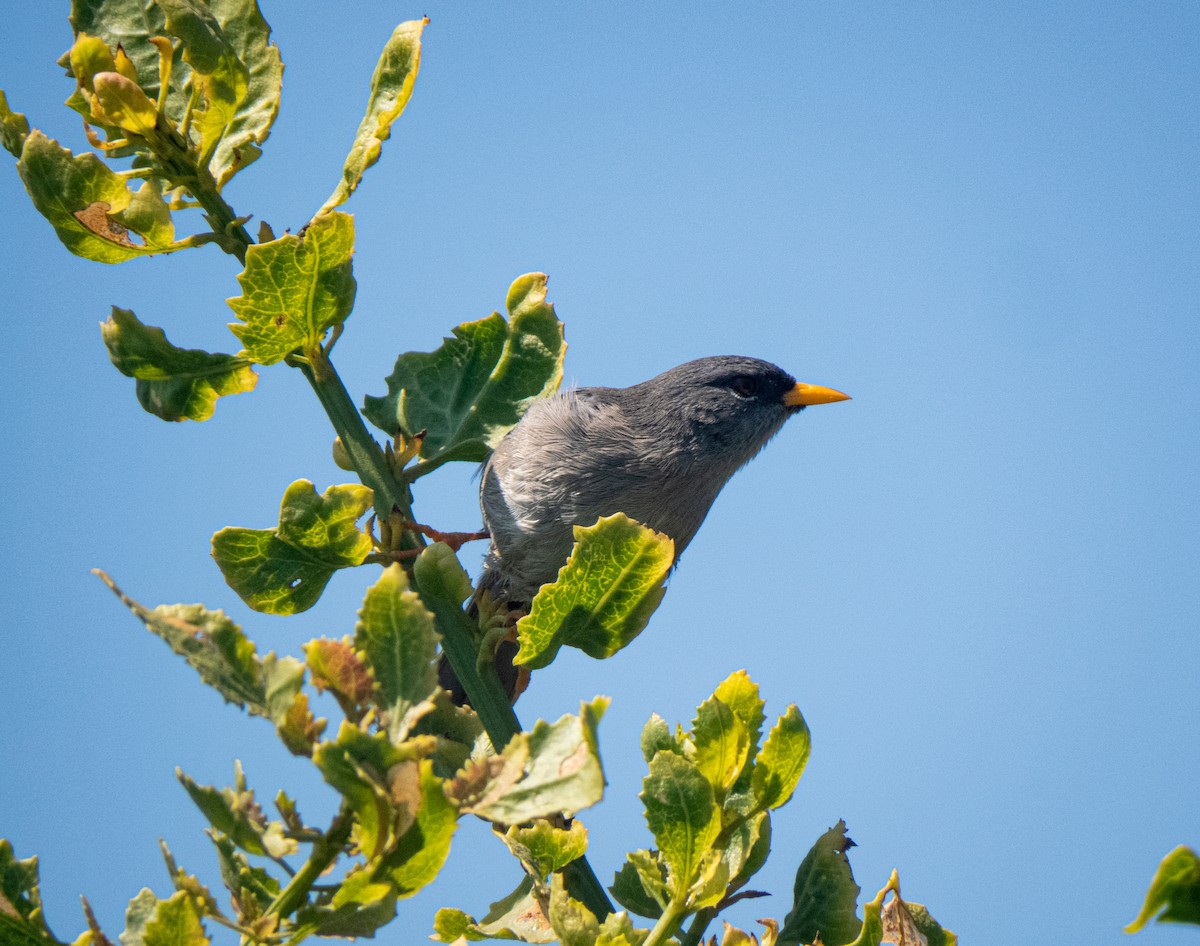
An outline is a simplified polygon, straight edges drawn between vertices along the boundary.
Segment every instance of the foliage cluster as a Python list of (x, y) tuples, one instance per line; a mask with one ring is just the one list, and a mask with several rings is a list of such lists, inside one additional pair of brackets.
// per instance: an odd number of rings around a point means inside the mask
[[(228, 701), (270, 722), (289, 751), (312, 762), (341, 801), (330, 825), (311, 825), (283, 790), (267, 815), (238, 763), (231, 787), (203, 786), (180, 771), (179, 782), (210, 823), (226, 902), (163, 849), (173, 893), (140, 892), (129, 902), (124, 946), (200, 946), (214, 924), (234, 930), (244, 943), (295, 944), (309, 936), (372, 936), (438, 874), (462, 816), (487, 820), (514, 857), (515, 890), (479, 919), (457, 908), (438, 911), (433, 936), (448, 944), (488, 938), (603, 946), (700, 943), (724, 907), (758, 893), (747, 886), (769, 855), (772, 813), (790, 799), (808, 760), (811, 735), (797, 707), (791, 706), (769, 727), (758, 688), (743, 671), (730, 675), (698, 709), (688, 731), (652, 716), (640, 739), (648, 770), (641, 796), (653, 845), (631, 851), (606, 894), (586, 860), (587, 830), (576, 814), (601, 800), (605, 783), (597, 734), (608, 700), (598, 696), (556, 721), (522, 729), (495, 676), (489, 654), (504, 623), (477, 602), (453, 541), (416, 524), (412, 486), (450, 461), (481, 462), (533, 399), (552, 393), (562, 379), (563, 331), (538, 272), (514, 280), (501, 313), (456, 326), (439, 350), (400, 354), (381, 394), (356, 408), (330, 357), (355, 301), (354, 218), (340, 210), (375, 161), (414, 89), (426, 20), (402, 23), (387, 41), (373, 75), (364, 114), (332, 193), (293, 235), (260, 223), (255, 239), (222, 195), (225, 184), (259, 158), (278, 109), (283, 64), (255, 0), (73, 0), (73, 43), (61, 61), (75, 85), (66, 104), (81, 116), (94, 152), (76, 155), (27, 123), (0, 91), (0, 135), (33, 202), (71, 253), (107, 264), (212, 245), (239, 261), (239, 294), (228, 300), (239, 351), (227, 354), (180, 348), (129, 310), (115, 307), (102, 328), (104, 346), (145, 410), (167, 421), (206, 421), (222, 397), (253, 390), (260, 368), (281, 363), (303, 373), (332, 423), (337, 458), (358, 480), (320, 490), (302, 478), (285, 490), (275, 526), (221, 529), (211, 551), (228, 585), (255, 612), (290, 615), (311, 608), (338, 569), (374, 568), (352, 636), (312, 640), (298, 657), (263, 653), (225, 613), (198, 605), (142, 606), (100, 576), (137, 617)], [(604, 658), (633, 642), (659, 603), (673, 556), (670, 540), (619, 514), (577, 531), (573, 555), (516, 626), (520, 664), (543, 668), (564, 645)], [(903, 901), (895, 874), (859, 915), (844, 823), (821, 836), (798, 868), (791, 913), (754, 935), (726, 926), (722, 944), (955, 943), (922, 906)], [(40, 903), (36, 859), (18, 860), (9, 841), (0, 841), (0, 943), (56, 944)], [(1177, 851), (1138, 924), (1166, 904), (1164, 919), (1195, 919), (1196, 855)], [(444, 649), (475, 709), (455, 707), (439, 687), (435, 664)], [(310, 709), (310, 688), (332, 694), (343, 717), (333, 725)], [(86, 928), (76, 944), (110, 945), (85, 902)], [(183, 237), (175, 226), (197, 211), (205, 222)]]

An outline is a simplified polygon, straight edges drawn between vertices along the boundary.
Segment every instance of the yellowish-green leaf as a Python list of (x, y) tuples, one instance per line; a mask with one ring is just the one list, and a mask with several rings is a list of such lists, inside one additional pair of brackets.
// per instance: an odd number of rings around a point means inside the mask
[(411, 897), (434, 880), (448, 856), (454, 831), (457, 825), (458, 809), (445, 792), (443, 781), (434, 775), (432, 761), (425, 759), (420, 762), (420, 806), (416, 814), (416, 820), (398, 840), (394, 850), (384, 856), (373, 870), (377, 878), (386, 877), (394, 886), (397, 898)]
[(439, 636), (434, 627), (434, 616), (424, 607), (418, 594), (410, 588), (406, 573), (398, 563), (386, 569), (365, 596), (355, 631), (355, 644), (373, 672), (379, 699), (395, 739), (403, 736), (394, 729), (413, 706), (432, 698), (438, 686), (436, 665)]
[(303, 611), (315, 604), (335, 570), (360, 564), (372, 550), (371, 538), (356, 523), (372, 505), (372, 490), (357, 484), (332, 486), (323, 494), (317, 494), (311, 482), (301, 479), (290, 485), (282, 500), (278, 527), (274, 530), (254, 530), (232, 527), (221, 530), (213, 536), (212, 553), (230, 587), (252, 608), (266, 613), (287, 614)]
[[(134, 196), (125, 182), (94, 154), (88, 153), (76, 156), (35, 129), (25, 139), (18, 170), (35, 207), (50, 221), (63, 244), (75, 255), (105, 263), (117, 263), (143, 256), (176, 251), (205, 241), (194, 238), (163, 244), (161, 238), (164, 231), (160, 212), (148, 216), (143, 206), (137, 204), (132, 220), (123, 216)], [(156, 242), (134, 243), (128, 233), (138, 233), (137, 227), (144, 227)]]
[(665, 868), (655, 851), (641, 849), (630, 853), (615, 877), (610, 890), (617, 902), (628, 910), (641, 916), (656, 919), (660, 916), (669, 898)]
[(704, 859), (716, 839), (721, 827), (720, 809), (716, 805), (711, 784), (694, 764), (672, 752), (659, 752), (652, 761), (640, 795), (645, 808), (645, 816), (668, 874), (668, 891), (672, 900), (681, 899), (698, 879)]
[(227, 301), (241, 322), (229, 324), (232, 331), (241, 340), (248, 358), (262, 364), (275, 364), (293, 351), (317, 346), (327, 331), (345, 320), (353, 307), (356, 285), (352, 272), (351, 258), (354, 245), (353, 217), (336, 211), (314, 219), (301, 236), (289, 234), (268, 243), (252, 245), (247, 252), (245, 271), (237, 277), (244, 293)]
[(785, 804), (791, 797), (808, 761), (811, 745), (809, 729), (796, 706), (791, 704), (772, 729), (755, 762), (751, 780), (751, 791), (756, 810), (773, 809)]
[(535, 893), (533, 877), (526, 875), (514, 891), (492, 904), (487, 914), (480, 921), (460, 910), (444, 909), (438, 911), (434, 925), (436, 940), (445, 943), (455, 943), (461, 938), (471, 941), (490, 939), (519, 940), (523, 942), (543, 944), (558, 941), (543, 910), (543, 906)]
[[(388, 774), (396, 767), (431, 754), (436, 747), (436, 737), (421, 737), (398, 745), (391, 742), (385, 733), (369, 734), (347, 722), (343, 722), (335, 740), (320, 743), (314, 751), (313, 760), (327, 782), (342, 794), (356, 815), (355, 839), (367, 860), (373, 861), (394, 850), (397, 841), (412, 825), (413, 807), (402, 793), (394, 793)], [(383, 881), (385, 877), (372, 875), (372, 880)]]
[(1174, 922), (1196, 924), (1200, 925), (1200, 860), (1195, 851), (1186, 846), (1178, 846), (1162, 860), (1148, 889), (1143, 907), (1134, 921), (1124, 928), (1126, 933), (1138, 932), (1154, 917), (1159, 922)]
[(599, 801), (602, 796), (605, 782), (596, 740), (596, 727), (608, 703), (607, 698), (598, 697), (590, 703), (583, 703), (578, 716), (565, 715), (553, 724), (538, 720), (532, 730), (514, 736), (500, 756), (468, 767), (468, 771), (453, 782), (449, 790), (464, 813), (472, 813), (498, 824), (514, 825), (562, 813), (572, 814)]
[(186, 891), (179, 891), (168, 899), (158, 901), (153, 916), (146, 922), (142, 939), (143, 946), (208, 946), (209, 942), (192, 898)]
[(371, 422), (391, 436), (427, 431), (420, 448), (420, 457), (428, 463), (413, 468), (424, 472), (447, 460), (482, 461), (499, 440), (519, 420), (530, 401), (555, 391), (561, 381), (565, 346), (562, 327), (546, 297), (546, 275), (533, 272), (518, 278), (510, 287), (507, 300), (509, 320), (496, 313), (485, 319), (460, 325), (438, 350), (431, 353), (411, 352), (401, 355), (387, 380), (388, 394), (380, 397), (367, 397), (363, 413)]
[(587, 831), (581, 821), (573, 820), (568, 829), (561, 828), (543, 819), (538, 819), (528, 826), (512, 826), (502, 838), (514, 855), (533, 873), (542, 881), (553, 872), (561, 870), (568, 864), (585, 854), (587, 846)]
[(95, 95), (94, 114), (103, 124), (118, 127), (123, 133), (148, 138), (154, 137), (157, 117), (156, 105), (148, 98), (138, 84), (117, 72), (97, 73), (92, 79)]
[[(280, 857), (296, 853), (298, 847), (295, 841), (286, 837), (281, 823), (268, 821), (263, 815), (252, 790), (245, 788), (243, 783), (231, 788), (220, 788), (200, 785), (177, 768), (176, 776), (194, 802), (215, 829), (228, 837), (236, 845), (249, 853), (261, 856)], [(244, 783), (239, 766), (238, 781)]]
[(665, 583), (674, 559), (674, 545), (671, 539), (619, 513), (599, 520), (594, 526), (574, 528), (575, 547), (555, 582), (543, 586), (534, 598), (530, 613), (518, 622), (519, 652), (514, 662), (536, 669), (548, 665), (563, 645), (575, 646), (596, 659), (613, 655), (642, 632), (665, 592)]
[(28, 122), (24, 114), (15, 112), (10, 109), (5, 93), (0, 88), (0, 144), (14, 156), (19, 158), (30, 129)]
[(758, 687), (743, 669), (732, 674), (718, 686), (714, 692), (714, 697), (729, 707), (734, 714), (741, 722), (749, 737), (748, 751), (742, 772), (735, 786), (735, 790), (742, 790), (747, 787), (752, 764), (758, 752), (762, 724), (764, 720), (764, 702), (760, 696)]
[(220, 23), (208, 5), (197, 0), (155, 0), (166, 16), (166, 31), (181, 41), (184, 61), (191, 67), (190, 85), (199, 98), (199, 103), (193, 112), (192, 126), (199, 136), (199, 151), (202, 164), (207, 164), (232, 123), (247, 92), (249, 77), (246, 67), (238, 58), (238, 52), (229, 41)]
[(600, 923), (592, 912), (581, 903), (570, 897), (567, 892), (561, 875), (555, 875), (551, 881), (551, 891), (548, 915), (550, 923), (562, 946), (594, 946), (600, 933)]
[(113, 364), (122, 374), (137, 379), (136, 394), (144, 409), (167, 421), (205, 420), (212, 415), (218, 397), (252, 390), (258, 380), (250, 361), (244, 357), (177, 348), (168, 341), (162, 329), (142, 324), (132, 312), (114, 306), (110, 317), (101, 327), (103, 339)]
[(718, 799), (722, 799), (740, 774), (748, 756), (749, 738), (745, 728), (741, 721), (726, 704), (714, 697), (702, 703), (693, 722), (692, 739), (695, 750), (694, 762), (713, 786)]
[(389, 138), (392, 124), (399, 118), (410, 98), (420, 63), (421, 35), (428, 19), (400, 23), (386, 44), (374, 71), (366, 112), (357, 130), (354, 141), (345, 161), (341, 180), (319, 212), (330, 210), (345, 202), (357, 187), (365, 171), (378, 160), (383, 142)]

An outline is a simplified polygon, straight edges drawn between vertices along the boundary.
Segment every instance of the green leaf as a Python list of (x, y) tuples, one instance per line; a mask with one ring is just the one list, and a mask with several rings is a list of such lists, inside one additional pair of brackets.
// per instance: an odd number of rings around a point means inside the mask
[(549, 665), (563, 645), (575, 646), (597, 659), (612, 656), (642, 632), (661, 600), (674, 557), (674, 541), (620, 513), (599, 519), (592, 527), (574, 527), (575, 547), (554, 583), (542, 586), (534, 598), (530, 612), (517, 623), (520, 649), (514, 662), (536, 669)]
[(801, 862), (795, 878), (793, 906), (785, 919), (780, 935), (780, 944), (806, 944), (814, 942), (818, 934), (827, 946), (842, 946), (853, 941), (863, 928), (857, 916), (857, 901), (861, 888), (854, 880), (846, 852), (855, 844), (846, 834), (846, 823), (841, 820), (819, 838)]
[(721, 826), (720, 811), (716, 805), (711, 784), (694, 764), (672, 752), (659, 752), (652, 761), (640, 795), (645, 808), (645, 817), (668, 873), (668, 889), (672, 901), (683, 897), (698, 877), (703, 859), (715, 841)]
[(516, 424), (530, 401), (553, 392), (561, 381), (564, 352), (563, 327), (546, 301), (546, 275), (534, 272), (518, 278), (508, 290), (509, 321), (496, 313), (485, 319), (460, 325), (435, 353), (402, 353), (387, 381), (388, 395), (366, 398), (363, 414), (375, 425), (393, 437), (400, 431), (410, 436), (425, 430), (419, 456), (429, 463), (426, 470), (450, 459), (481, 463), (503, 435)]
[[(252, 867), (244, 856), (235, 846), (229, 837), (211, 829), (209, 835), (216, 849), (222, 881), (232, 896), (240, 901), (255, 900), (261, 908), (265, 908), (279, 895), (281, 888), (279, 882), (262, 868)], [(241, 913), (248, 908), (244, 901)]]
[(371, 539), (355, 523), (372, 506), (372, 490), (357, 484), (332, 486), (323, 494), (317, 494), (311, 481), (299, 480), (289, 486), (281, 503), (279, 526), (274, 530), (253, 530), (231, 526), (213, 535), (212, 554), (230, 587), (252, 608), (265, 613), (286, 614), (302, 612), (315, 604), (335, 570), (361, 564), (372, 549)]
[(232, 123), (247, 92), (249, 81), (248, 71), (207, 4), (196, 0), (154, 0), (166, 15), (166, 30), (181, 41), (184, 61), (191, 67), (190, 87), (199, 97), (199, 106), (193, 110), (192, 127), (199, 137), (199, 151), (202, 163), (207, 163)]
[(258, 158), (278, 112), (283, 68), (278, 48), (270, 40), (270, 29), (254, 0), (207, 0), (208, 6), (220, 25), (226, 42), (246, 71), (246, 85), (234, 113), (222, 135), (208, 166), (220, 189), (235, 174)]
[(321, 742), (313, 752), (313, 760), (327, 782), (343, 795), (355, 814), (357, 823), (356, 840), (365, 857), (371, 862), (394, 849), (397, 841), (414, 824), (415, 808), (424, 801), (413, 799), (397, 785), (397, 777), (406, 764), (432, 753), (436, 747), (436, 738), (428, 736), (410, 740), (398, 745), (391, 742), (386, 733), (369, 734), (347, 722), (343, 722), (334, 741)]
[(651, 716), (643, 730), (640, 741), (640, 747), (646, 762), (649, 763), (659, 751), (683, 752), (671, 731), (666, 721), (655, 712)]
[(810, 732), (796, 705), (791, 705), (772, 729), (755, 763), (751, 780), (751, 790), (757, 810), (778, 808), (789, 800), (805, 768), (811, 748)]
[(420, 762), (419, 775), (420, 802), (415, 821), (399, 839), (394, 850), (383, 857), (373, 869), (376, 877), (386, 877), (395, 887), (395, 896), (402, 898), (410, 897), (435, 879), (449, 854), (452, 837), (457, 825), (458, 809), (445, 792), (443, 781), (434, 775), (432, 761), (425, 759)]
[(573, 820), (568, 828), (560, 828), (542, 818), (526, 826), (513, 826), (501, 837), (512, 853), (539, 879), (544, 881), (552, 872), (561, 870), (568, 864), (585, 854), (587, 845), (587, 830), (579, 820)]
[(693, 722), (692, 737), (695, 749), (694, 762), (713, 787), (718, 798), (723, 798), (726, 791), (730, 789), (741, 772), (748, 756), (749, 737), (743, 724), (727, 705), (714, 697), (702, 703)]
[(743, 790), (747, 788), (752, 764), (758, 752), (762, 725), (764, 718), (764, 702), (759, 695), (759, 689), (744, 670), (739, 670), (731, 675), (715, 689), (713, 696), (729, 707), (745, 728), (749, 738), (747, 757), (741, 774), (735, 784), (735, 789)]
[(208, 946), (209, 940), (206, 935), (194, 902), (186, 892), (181, 890), (166, 900), (160, 900), (152, 918), (146, 925), (146, 931), (142, 940), (145, 946)]
[(1136, 919), (1124, 928), (1126, 933), (1138, 932), (1154, 917), (1159, 922), (1172, 922), (1200, 924), (1200, 859), (1194, 851), (1186, 846), (1179, 846), (1168, 854), (1161, 862), (1147, 892), (1144, 904)]
[[(410, 588), (407, 576), (400, 564), (391, 564), (366, 594), (355, 630), (355, 645), (363, 654), (373, 672), (380, 703), (392, 728), (398, 727), (413, 706), (432, 698), (438, 687), (436, 663), (439, 637), (434, 627), (433, 615), (423, 606), (417, 593)], [(393, 731), (394, 738), (401, 734)]]
[(67, 946), (46, 933), (20, 919), (0, 911), (0, 942), (7, 946)]
[[(43, 916), (43, 908), (39, 889), (38, 862), (36, 856), (17, 861), (10, 841), (0, 838), (0, 915), (6, 914), (21, 921), (21, 925), (34, 935), (51, 937)], [(0, 941), (3, 941), (2, 929), (0, 931)]]
[(352, 938), (373, 936), (378, 929), (390, 922), (396, 916), (396, 893), (391, 883), (374, 881), (368, 869), (361, 867), (349, 874), (339, 887), (330, 905), (319, 905), (302, 908), (297, 914), (297, 923), (305, 933), (314, 933), (319, 936)]
[[(283, 825), (279, 822), (270, 822), (263, 815), (252, 791), (242, 786), (219, 789), (213, 786), (201, 786), (177, 768), (176, 776), (194, 802), (215, 830), (229, 837), (232, 842), (249, 853), (261, 856), (280, 857), (296, 853), (298, 847), (295, 841), (285, 837)], [(238, 765), (239, 782), (243, 781)]]
[(424, 594), (460, 605), (472, 594), (473, 590), (469, 577), (454, 552), (446, 543), (438, 542), (425, 547), (418, 556), (413, 567), (414, 581)]
[(308, 709), (307, 697), (299, 691), (303, 681), (304, 665), (289, 657), (277, 658), (273, 652), (260, 659), (253, 644), (222, 611), (210, 611), (199, 605), (166, 605), (150, 610), (125, 595), (109, 576), (96, 568), (95, 573), (140, 620), (197, 671), (204, 682), (218, 691), (225, 699), (272, 721), (288, 748), (296, 754), (310, 755), (311, 746), (324, 727), (324, 720), (314, 720)]
[(7, 101), (4, 91), (0, 88), (0, 144), (15, 157), (20, 157), (25, 140), (31, 130), (25, 115), (11, 110)]
[(394, 31), (386, 44), (374, 71), (366, 113), (359, 126), (344, 165), (341, 181), (319, 212), (330, 210), (345, 202), (357, 187), (365, 171), (378, 160), (383, 142), (390, 138), (391, 126), (399, 117), (409, 101), (420, 64), (421, 35), (428, 19), (402, 22)]
[[(270, 43), (270, 29), (253, 0), (178, 0), (149, 4), (141, 0), (76, 0), (71, 18), (77, 36), (101, 37), (110, 57), (119, 44), (132, 61), (139, 84), (151, 100), (159, 97), (159, 52), (149, 39), (169, 33), (178, 37), (163, 112), (169, 122), (178, 127), (194, 91), (197, 98), (191, 131), (197, 149), (210, 156), (208, 167), (219, 189), (239, 170), (256, 160), (278, 111), (282, 71), (278, 48)], [(67, 103), (91, 120), (85, 96), (77, 94)], [(84, 83), (90, 72), (74, 68), (69, 54), (60, 61)], [(134, 152), (134, 147), (112, 152), (118, 156)], [(100, 70), (93, 65), (90, 75)]]
[(515, 735), (501, 754), (482, 763), (474, 763), (448, 786), (449, 793), (458, 802), (463, 813), (471, 813), (498, 824), (511, 825), (562, 813), (572, 814), (599, 801), (602, 796), (605, 782), (596, 740), (596, 726), (608, 704), (607, 698), (598, 697), (590, 703), (583, 703), (578, 716), (565, 715), (552, 725), (539, 720), (531, 731)]
[(769, 812), (761, 812), (748, 819), (739, 820), (725, 829), (727, 833), (722, 849), (722, 857), (728, 868), (729, 886), (733, 889), (739, 889), (764, 865), (770, 852), (771, 822)]
[[(104, 263), (117, 263), (143, 256), (175, 251), (204, 241), (194, 237), (176, 242), (159, 243), (164, 232), (160, 214), (148, 216), (142, 205), (136, 205), (132, 217), (124, 214), (134, 197), (126, 182), (91, 152), (76, 156), (34, 128), (25, 140), (17, 169), (37, 210), (50, 221), (63, 244), (74, 254)], [(148, 238), (145, 244), (135, 244), (128, 235), (130, 230)]]
[(612, 913), (604, 919), (600, 926), (600, 930), (595, 942), (595, 946), (640, 946), (648, 938), (650, 930), (644, 929), (635, 929), (629, 916), (623, 913)]
[(316, 347), (328, 330), (342, 323), (352, 310), (356, 289), (351, 260), (354, 244), (354, 225), (352, 216), (337, 211), (316, 217), (300, 235), (288, 234), (270, 242), (248, 247), (245, 270), (237, 277), (244, 293), (226, 301), (242, 323), (230, 323), (230, 328), (246, 348), (244, 354), (259, 364), (275, 364), (295, 350)]
[(125, 595), (107, 574), (99, 570), (93, 571), (147, 627), (198, 672), (202, 680), (221, 694), (225, 699), (261, 716), (272, 718), (263, 671), (253, 643), (223, 611), (209, 611), (201, 605), (164, 605), (151, 610)]
[(561, 875), (555, 875), (551, 881), (551, 894), (548, 915), (551, 926), (558, 936), (562, 946), (594, 946), (600, 933), (600, 925), (596, 917), (587, 907), (570, 897), (567, 892)]
[(638, 850), (627, 855), (627, 860), (616, 874), (610, 890), (617, 902), (628, 910), (642, 916), (657, 920), (668, 901), (666, 870), (654, 851)]
[[(166, 32), (166, 19), (158, 5), (140, 0), (73, 0), (70, 20), (77, 38), (84, 35), (101, 39), (110, 54), (120, 45), (133, 64), (137, 74), (138, 83), (150, 98), (157, 99), (159, 92), (159, 52), (148, 39)], [(181, 50), (175, 53), (176, 63), (171, 76), (171, 93), (166, 103), (166, 115), (176, 125), (183, 116), (187, 96), (183, 85), (190, 74), (190, 68), (181, 60)], [(78, 79), (86, 81), (88, 74), (80, 72), (77, 62), (73, 62), (72, 51), (63, 56), (59, 63)], [(84, 111), (85, 120), (90, 115)]]
[(137, 397), (145, 410), (167, 421), (204, 420), (211, 416), (218, 397), (253, 390), (258, 379), (248, 358), (178, 348), (169, 343), (162, 329), (143, 325), (131, 311), (114, 306), (110, 318), (101, 325), (103, 339), (114, 366), (124, 375), (137, 379)]
[(445, 943), (453, 943), (463, 936), (469, 941), (488, 939), (518, 940), (528, 943), (550, 943), (558, 940), (534, 891), (534, 879), (527, 874), (512, 893), (492, 904), (487, 915), (479, 921), (460, 910), (442, 909), (436, 914), (434, 926), (436, 940)]

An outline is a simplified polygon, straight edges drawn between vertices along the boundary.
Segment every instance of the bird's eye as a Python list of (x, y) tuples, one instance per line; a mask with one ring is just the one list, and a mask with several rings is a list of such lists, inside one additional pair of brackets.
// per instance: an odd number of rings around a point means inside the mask
[(758, 392), (758, 383), (757, 379), (747, 376), (734, 377), (730, 383), (730, 387), (733, 392), (740, 397), (747, 398), (753, 398)]

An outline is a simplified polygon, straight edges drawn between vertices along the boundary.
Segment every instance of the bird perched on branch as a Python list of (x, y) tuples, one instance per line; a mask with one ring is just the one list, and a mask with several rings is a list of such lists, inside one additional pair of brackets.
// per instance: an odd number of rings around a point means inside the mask
[[(539, 587), (554, 580), (572, 550), (574, 525), (592, 526), (599, 518), (620, 512), (674, 539), (675, 561), (694, 537), (721, 489), (733, 474), (757, 454), (789, 418), (809, 406), (849, 399), (831, 388), (801, 383), (772, 363), (748, 357), (718, 356), (691, 361), (629, 388), (576, 388), (533, 403), (518, 424), (503, 438), (482, 470), (481, 509), (491, 539), (477, 591), (517, 613), (526, 612)], [(511, 697), (523, 688), (512, 665), (516, 644), (506, 641), (497, 654), (496, 667)], [(466, 697), (443, 657), (441, 682), (461, 704)]]

